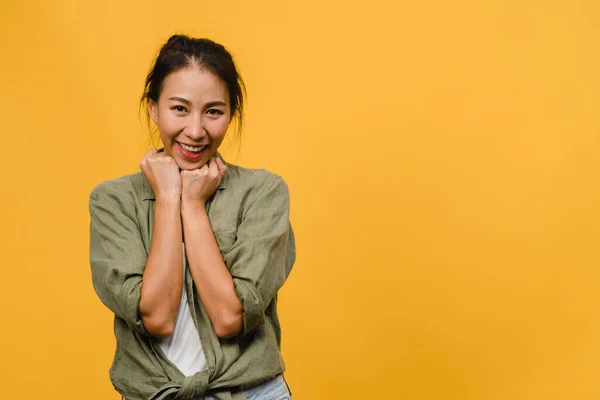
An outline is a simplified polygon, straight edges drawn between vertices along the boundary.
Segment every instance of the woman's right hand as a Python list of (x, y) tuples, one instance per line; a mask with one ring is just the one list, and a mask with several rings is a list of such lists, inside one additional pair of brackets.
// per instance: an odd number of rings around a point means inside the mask
[(144, 175), (148, 181), (157, 198), (173, 198), (180, 199), (181, 195), (182, 185), (181, 175), (178, 166), (173, 158), (163, 152), (159, 152), (157, 149), (153, 148), (144, 155), (140, 162), (140, 167)]

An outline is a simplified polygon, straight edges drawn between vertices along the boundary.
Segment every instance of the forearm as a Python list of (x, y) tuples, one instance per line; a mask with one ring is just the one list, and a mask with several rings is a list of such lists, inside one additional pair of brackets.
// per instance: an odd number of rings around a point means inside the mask
[(143, 277), (139, 307), (140, 315), (146, 330), (154, 336), (166, 337), (171, 335), (175, 325), (178, 308), (180, 304), (183, 286), (183, 277), (182, 268), (183, 262), (182, 245), (181, 202), (180, 198), (165, 199), (157, 198), (155, 205), (154, 224), (150, 249)]
[(222, 338), (232, 337), (242, 330), (242, 305), (236, 293), (232, 277), (223, 260), (211, 227), (207, 212), (203, 205), (191, 205), (182, 203), (182, 216), (184, 236), (187, 256), (191, 271), (202, 302), (218, 336)]

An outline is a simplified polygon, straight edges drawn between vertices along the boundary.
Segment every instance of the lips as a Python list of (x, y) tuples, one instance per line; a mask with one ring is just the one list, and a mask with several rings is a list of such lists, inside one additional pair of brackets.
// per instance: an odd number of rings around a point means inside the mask
[(189, 159), (195, 159), (200, 158), (208, 147), (208, 145), (194, 146), (187, 145), (182, 143), (176, 142), (179, 150), (183, 156)]

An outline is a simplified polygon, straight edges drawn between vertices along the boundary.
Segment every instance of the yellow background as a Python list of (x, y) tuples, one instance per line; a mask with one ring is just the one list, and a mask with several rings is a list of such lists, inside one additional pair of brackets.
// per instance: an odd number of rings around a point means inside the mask
[(0, 369), (3, 399), (118, 399), (107, 378), (113, 351), (112, 317), (93, 292), (88, 261), (87, 194), (100, 181), (133, 172), (148, 145), (148, 132), (137, 108), (146, 72), (160, 44), (175, 32), (208, 37), (223, 43), (234, 53), (248, 88), (247, 124), (240, 144), (224, 149), (227, 160), (246, 166), (267, 168), (284, 176), (292, 191), (292, 218), (297, 234), (298, 260), (291, 278), (282, 291), (283, 350), (296, 399), (600, 399), (600, 160), (600, 3), (596, 1), (505, 0), (405, 1), (147, 1), (2, 1), (0, 8), (1, 253), (0, 298), (2, 313)]

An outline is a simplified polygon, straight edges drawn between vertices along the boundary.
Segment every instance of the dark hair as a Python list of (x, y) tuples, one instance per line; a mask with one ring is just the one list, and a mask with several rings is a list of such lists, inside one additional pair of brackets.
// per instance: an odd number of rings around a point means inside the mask
[(188, 66), (196, 65), (209, 71), (218, 77), (227, 85), (230, 101), (230, 111), (231, 119), (235, 120), (237, 133), (241, 131), (243, 120), (243, 110), (245, 91), (245, 86), (241, 76), (238, 71), (232, 56), (222, 45), (205, 38), (193, 38), (183, 35), (172, 35), (161, 48), (146, 78), (144, 92), (141, 99), (140, 105), (144, 105), (150, 100), (157, 102), (162, 91), (165, 78), (172, 73)]

